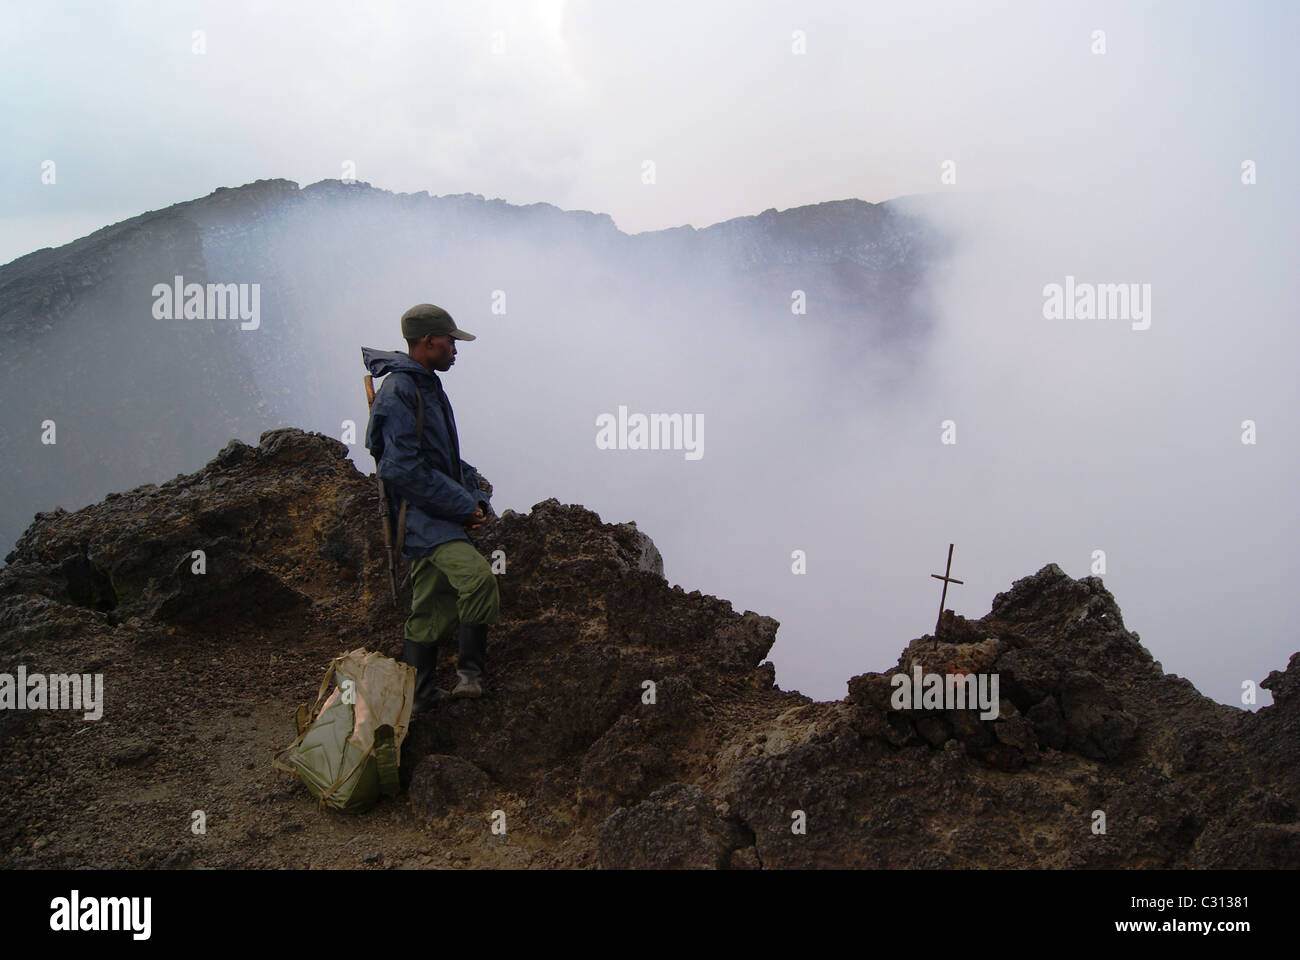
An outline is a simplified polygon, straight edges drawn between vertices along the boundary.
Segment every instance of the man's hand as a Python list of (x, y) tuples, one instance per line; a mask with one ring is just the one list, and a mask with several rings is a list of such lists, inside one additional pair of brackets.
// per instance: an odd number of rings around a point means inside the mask
[(467, 530), (473, 530), (478, 528), (486, 520), (486, 515), (481, 507), (477, 507), (474, 512), (465, 519), (462, 523), (463, 528)]

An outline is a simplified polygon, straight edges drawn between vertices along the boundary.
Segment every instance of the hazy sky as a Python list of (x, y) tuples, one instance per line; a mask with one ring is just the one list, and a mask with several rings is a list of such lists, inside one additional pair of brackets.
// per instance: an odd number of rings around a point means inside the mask
[[(684, 518), (675, 496), (636, 480), (557, 489), (545, 471), (498, 484), (497, 508), (525, 509), (546, 496), (589, 504), (611, 522), (635, 519), (663, 549), (669, 579), (779, 618), (778, 682), (822, 698), (841, 697), (849, 674), (889, 667), (906, 640), (932, 629), (938, 597), (928, 573), (940, 569), (948, 541), (958, 542), (949, 606), (972, 618), (985, 614), (993, 595), (1051, 560), (1085, 577), (1093, 549), (1108, 551), (1107, 583), (1152, 654), (1216, 699), (1235, 703), (1242, 678), (1260, 679), (1297, 649), (1294, 570), (1297, 316), (1296, 55), (1300, 5), (1292, 3), (390, 3), (5, 3), (0, 19), (0, 263), (139, 213), (261, 178), (282, 177), (305, 184), (350, 173), (385, 190), (466, 193), (608, 213), (625, 232), (694, 225), (827, 200), (948, 192), (973, 200), (947, 221), (968, 237), (951, 273), (931, 291), (942, 323), (922, 376), (904, 396), (847, 391), (801, 404), (806, 449), (818, 451), (818, 483), (796, 492), (754, 475), (742, 490), (731, 473), (701, 481), (726, 501)], [(1070, 275), (1082, 282), (1152, 284), (1150, 330), (1121, 320), (1045, 320), (1042, 288)], [(818, 355), (752, 345), (745, 360), (804, 398), (824, 385)], [(460, 364), (448, 384), (463, 432), (478, 430), (482, 449), (511, 449)], [(769, 533), (787, 559), (761, 574), (745, 560)], [(790, 575), (788, 549), (809, 549), (809, 576)], [(958, 443), (941, 446), (939, 424), (954, 419)], [(1244, 419), (1258, 422), (1258, 444), (1239, 442)], [(708, 434), (725, 466), (726, 433)], [(45, 161), (55, 162), (56, 183), (41, 183)], [(717, 330), (698, 349), (728, 347)]]
[[(626, 232), (713, 221), (847, 196), (873, 201), (939, 188), (939, 163), (956, 160), (959, 190), (1074, 184), (1091, 170), (1111, 181), (1220, 167), (1246, 155), (1277, 155), (1272, 180), (1283, 177), (1285, 143), (1294, 143), (1295, 60), (1289, 48), (1300, 13), (1292, 3), (974, 3), (657, 3), (651, 10), (624, 3), (222, 2), (6, 3), (0, 6), (1, 262), (125, 217), (261, 178), (284, 177), (304, 184), (340, 176), (350, 160), (358, 178), (393, 191), (465, 192), (609, 213)], [(1106, 54), (1090, 54), (1093, 30), (1105, 30)], [(41, 164), (55, 161), (57, 184), (41, 184)], [(656, 163), (656, 185), (640, 183), (645, 160)], [(796, 30), (806, 37), (806, 54), (791, 53)], [(194, 54), (194, 31), (202, 31), (207, 53)]]

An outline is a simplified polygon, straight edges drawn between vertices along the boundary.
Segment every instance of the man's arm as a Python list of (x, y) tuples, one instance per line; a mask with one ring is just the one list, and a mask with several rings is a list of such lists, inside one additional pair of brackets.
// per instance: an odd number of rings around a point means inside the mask
[(403, 498), (431, 516), (459, 523), (463, 522), (472, 515), (477, 507), (477, 500), (463, 486), (445, 473), (429, 466), (419, 455), (419, 439), (416, 435), (417, 416), (415, 410), (414, 384), (395, 382), (389, 390), (383, 390), (377, 395), (368, 436), (377, 430), (382, 438), (382, 453), (377, 465), (377, 474), (396, 497)]
[(473, 491), (472, 495), (478, 498), (478, 505), (487, 513), (489, 509), (490, 495), (482, 487), (479, 481), (479, 474), (473, 466), (462, 460), (461, 463), (465, 485)]

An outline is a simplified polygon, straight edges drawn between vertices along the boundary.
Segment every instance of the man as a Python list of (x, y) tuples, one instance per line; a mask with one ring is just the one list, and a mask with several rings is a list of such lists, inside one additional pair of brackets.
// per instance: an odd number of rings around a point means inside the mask
[[(400, 324), (409, 352), (362, 349), (363, 359), (373, 377), (384, 377), (373, 404), (364, 442), (374, 457), (397, 524), (395, 542), (411, 561), (412, 611), (405, 625), (403, 659), (417, 669), (414, 711), (426, 710), (448, 696), (435, 686), (436, 649), (458, 635), (457, 684), (450, 696), (475, 698), (482, 695), (488, 626), (499, 621), (499, 593), (489, 565), (465, 533), (481, 525), (489, 511), (488, 494), (480, 489), (476, 468), (461, 460), (458, 437), (451, 405), (435, 371), (447, 372), (456, 360), (456, 340), (475, 340), (475, 336), (457, 328), (450, 315), (439, 306), (422, 302), (403, 313)], [(421, 396), (424, 404), (422, 435), (416, 435)]]

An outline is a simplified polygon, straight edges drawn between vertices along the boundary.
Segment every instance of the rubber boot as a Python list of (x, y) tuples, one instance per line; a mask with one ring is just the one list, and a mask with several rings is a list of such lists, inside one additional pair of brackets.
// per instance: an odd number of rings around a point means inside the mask
[(451, 695), (457, 698), (477, 698), (482, 696), (488, 624), (468, 624), (462, 623), (460, 627), (457, 672), (459, 680)]
[(412, 714), (420, 713), (437, 705), (449, 696), (447, 691), (437, 688), (436, 683), (436, 672), (437, 652), (436, 647), (405, 640), (403, 648), (403, 661), (417, 669)]

